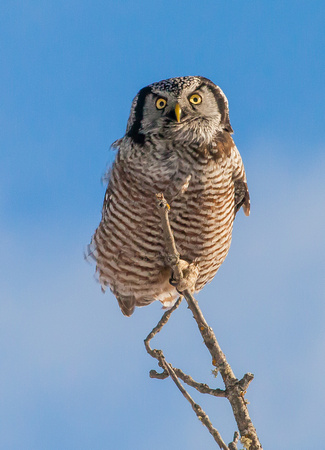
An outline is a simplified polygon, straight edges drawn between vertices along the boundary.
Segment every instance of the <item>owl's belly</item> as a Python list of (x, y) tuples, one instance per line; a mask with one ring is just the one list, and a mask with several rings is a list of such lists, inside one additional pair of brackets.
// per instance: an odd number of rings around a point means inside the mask
[[(152, 197), (139, 195), (136, 201), (132, 201), (130, 196), (119, 195), (112, 198), (106, 214), (96, 232), (95, 237), (97, 267), (102, 285), (109, 286), (115, 295), (134, 296), (139, 304), (156, 300), (174, 299), (178, 292), (169, 284), (170, 272), (165, 263), (165, 251), (160, 220), (155, 206), (153, 189)], [(209, 189), (200, 190), (190, 187), (185, 194), (171, 201), (170, 221), (178, 250), (182, 258), (189, 262), (196, 262), (199, 268), (199, 275), (196, 286), (197, 291), (213, 278), (226, 256), (230, 246), (234, 213), (234, 195), (232, 182), (220, 185), (214, 185)]]
[(205, 192), (199, 197), (189, 194), (187, 202), (174, 205), (172, 209), (171, 220), (172, 227), (177, 247), (182, 258), (189, 262), (195, 262), (199, 269), (199, 274), (196, 286), (196, 291), (202, 289), (205, 284), (212, 280), (228, 253), (231, 242), (234, 214), (234, 197), (233, 186), (230, 182), (228, 186), (223, 186), (222, 192)]

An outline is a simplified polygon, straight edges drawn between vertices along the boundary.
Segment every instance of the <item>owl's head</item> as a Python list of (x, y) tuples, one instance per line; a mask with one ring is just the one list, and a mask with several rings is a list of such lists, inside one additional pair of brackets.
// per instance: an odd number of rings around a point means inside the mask
[(217, 132), (225, 131), (232, 132), (229, 117), (228, 101), (222, 90), (211, 81), (203, 77), (197, 76), (188, 76), (168, 79), (150, 85), (140, 90), (133, 102), (127, 128), (127, 136), (133, 139), (137, 144), (143, 144), (147, 136), (156, 136), (165, 139), (180, 140), (184, 142), (210, 142)]

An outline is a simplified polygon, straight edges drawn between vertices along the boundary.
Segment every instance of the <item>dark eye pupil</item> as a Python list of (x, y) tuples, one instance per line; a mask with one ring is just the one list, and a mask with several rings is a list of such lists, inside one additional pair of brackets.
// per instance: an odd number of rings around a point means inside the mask
[(196, 98), (195, 96), (193, 99), (194, 102), (197, 102), (198, 100), (197, 96)]
[(164, 102), (162, 101), (160, 101), (159, 104), (160, 107), (163, 107), (164, 106)]

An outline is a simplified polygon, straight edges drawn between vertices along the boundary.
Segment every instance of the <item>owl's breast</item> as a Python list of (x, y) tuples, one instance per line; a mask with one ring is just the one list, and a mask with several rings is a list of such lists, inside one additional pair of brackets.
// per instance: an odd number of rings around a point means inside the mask
[(196, 289), (200, 289), (213, 277), (226, 256), (230, 245), (234, 210), (234, 190), (230, 169), (226, 161), (187, 165), (179, 164), (177, 157), (158, 160), (147, 168), (145, 164), (125, 164), (118, 161), (113, 168), (103, 209), (102, 221), (94, 236), (97, 252), (97, 265), (103, 285), (109, 285), (114, 292), (138, 292), (146, 298), (158, 295), (170, 276), (166, 273), (165, 250), (160, 220), (155, 201), (156, 193), (163, 192), (171, 206), (170, 219), (178, 250), (182, 258), (190, 262), (195, 261), (200, 271)]
[(198, 290), (211, 280), (227, 255), (230, 246), (234, 216), (234, 187), (231, 169), (225, 160), (220, 165), (212, 161), (203, 171), (198, 171), (192, 176), (187, 189), (181, 197), (177, 198), (172, 202), (170, 215), (171, 223), (177, 246), (182, 258), (190, 262), (194, 261), (198, 264), (200, 272), (197, 286)]

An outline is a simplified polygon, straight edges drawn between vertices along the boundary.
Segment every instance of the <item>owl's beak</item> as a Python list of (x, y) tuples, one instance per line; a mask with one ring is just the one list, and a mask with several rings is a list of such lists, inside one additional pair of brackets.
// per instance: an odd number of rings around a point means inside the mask
[(180, 123), (180, 120), (182, 112), (180, 105), (177, 103), (175, 107), (175, 115), (178, 123)]

